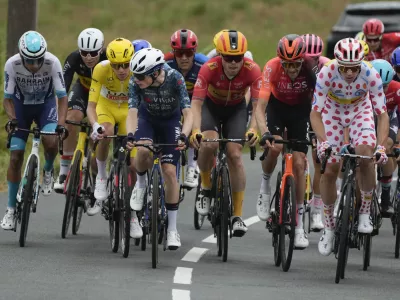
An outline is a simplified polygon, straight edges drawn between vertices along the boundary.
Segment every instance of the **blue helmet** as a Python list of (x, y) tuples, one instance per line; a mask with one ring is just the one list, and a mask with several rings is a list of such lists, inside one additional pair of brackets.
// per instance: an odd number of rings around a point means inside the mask
[(152, 45), (148, 41), (140, 39), (136, 40), (131, 41), (134, 48), (134, 51), (135, 53), (140, 50), (146, 48), (152, 48)]
[(396, 48), (393, 52), (391, 57), (391, 61), (393, 66), (396, 66), (400, 65), (400, 47)]
[(392, 80), (395, 73), (395, 72), (391, 64), (385, 60), (381, 59), (376, 59), (376, 60), (371, 61), (372, 65), (380, 75), (383, 83), (385, 85), (389, 84)]
[(47, 50), (47, 44), (45, 40), (41, 34), (35, 31), (28, 31), (23, 34), (19, 40), (18, 46), (19, 52), (22, 57), (26, 59), (39, 59), (43, 58)]

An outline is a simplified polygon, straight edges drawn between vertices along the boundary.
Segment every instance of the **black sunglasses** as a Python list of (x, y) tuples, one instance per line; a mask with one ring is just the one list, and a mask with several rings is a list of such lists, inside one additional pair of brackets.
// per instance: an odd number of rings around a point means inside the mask
[(114, 63), (112, 63), (110, 64), (113, 69), (118, 70), (121, 68), (125, 69), (129, 68), (130, 64), (131, 63), (122, 63), (118, 64)]
[(90, 55), (92, 57), (96, 57), (100, 54), (100, 50), (94, 51), (90, 51), (80, 50), (80, 52), (81, 56), (86, 57), (88, 55)]

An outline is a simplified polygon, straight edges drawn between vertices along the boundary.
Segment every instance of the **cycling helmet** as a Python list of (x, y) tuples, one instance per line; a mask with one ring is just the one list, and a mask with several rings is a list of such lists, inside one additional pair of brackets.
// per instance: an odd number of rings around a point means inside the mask
[(359, 41), (352, 38), (346, 38), (337, 42), (334, 49), (334, 55), (337, 61), (341, 65), (360, 65), (364, 57), (364, 50), (362, 45)]
[(277, 56), (283, 60), (292, 61), (296, 60), (301, 59), (304, 57), (306, 50), (306, 44), (302, 37), (296, 34), (290, 34), (281, 38), (278, 44), (277, 51)]
[(380, 75), (383, 85), (385, 85), (389, 84), (391, 80), (392, 80), (395, 73), (395, 72), (391, 64), (385, 60), (381, 59), (376, 59), (371, 62), (372, 65)]
[(25, 59), (39, 59), (43, 58), (47, 50), (47, 44), (43, 36), (39, 33), (35, 31), (28, 31), (23, 34), (19, 40), (18, 47), (20, 55)]
[(359, 41), (361, 44), (363, 48), (364, 53), (364, 57), (366, 57), (369, 53), (369, 47), (367, 43), (363, 40), (359, 40)]
[(373, 18), (366, 21), (363, 25), (363, 32), (365, 35), (366, 36), (378, 36), (383, 34), (384, 32), (384, 25), (381, 20)]
[(248, 45), (247, 44), (247, 40), (245, 36), (241, 32), (234, 30), (225, 30), (218, 36), (216, 43), (216, 51), (222, 55), (243, 55), (246, 53)]
[(96, 51), (101, 49), (104, 45), (104, 36), (102, 32), (98, 29), (94, 28), (88, 28), (86, 29), (85, 29), (79, 34), (77, 43), (80, 50), (87, 51)]
[(393, 66), (399, 66), (400, 64), (400, 47), (399, 47), (395, 49), (392, 54), (391, 58), (391, 62)]
[(108, 44), (106, 51), (107, 59), (112, 63), (120, 64), (123, 63), (129, 62), (133, 55), (134, 51), (133, 45), (132, 44), (129, 40), (122, 38), (117, 38)]
[(355, 37), (356, 40), (365, 40), (365, 36), (363, 31), (360, 31), (360, 33), (359, 31)]
[(195, 33), (192, 31), (188, 29), (181, 29), (177, 31), (171, 36), (170, 43), (171, 47), (175, 50), (186, 49), (196, 49), (198, 45), (198, 39)]
[(229, 31), (228, 29), (224, 29), (220, 31), (216, 34), (215, 35), (213, 39), (214, 48), (218, 47), (217, 46), (217, 42), (218, 38), (222, 35), (223, 32), (228, 31)]
[(322, 39), (318, 36), (314, 34), (306, 34), (302, 36), (302, 37), (306, 44), (306, 55), (311, 57), (314, 56), (321, 56), (323, 51), (323, 47), (324, 45)]
[(154, 48), (147, 48), (137, 52), (132, 58), (130, 62), (130, 69), (133, 73), (138, 74), (148, 75), (162, 68), (165, 62), (163, 53), (161, 50)]
[(152, 45), (146, 40), (140, 39), (136, 39), (138, 40), (134, 40), (133, 39), (132, 44), (134, 48), (134, 51), (135, 53), (140, 50), (146, 48), (152, 48)]

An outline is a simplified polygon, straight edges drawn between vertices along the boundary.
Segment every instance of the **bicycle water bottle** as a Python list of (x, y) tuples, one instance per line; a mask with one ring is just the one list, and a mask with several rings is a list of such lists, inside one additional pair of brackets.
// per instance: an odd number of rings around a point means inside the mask
[(306, 186), (304, 198), (308, 203), (312, 198), (313, 194), (311, 181), (311, 177), (309, 167), (308, 161), (306, 158), (305, 171), (305, 188)]

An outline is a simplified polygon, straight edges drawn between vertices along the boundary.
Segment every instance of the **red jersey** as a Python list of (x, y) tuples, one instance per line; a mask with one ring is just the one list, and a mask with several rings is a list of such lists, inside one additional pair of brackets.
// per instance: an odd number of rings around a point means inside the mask
[(211, 99), (215, 104), (227, 106), (236, 105), (245, 100), (245, 94), (248, 87), (250, 87), (252, 101), (257, 101), (259, 92), (261, 85), (261, 71), (259, 66), (252, 59), (244, 58), (243, 66), (239, 72), (234, 78), (230, 79), (224, 73), (220, 56), (211, 59), (205, 63), (201, 68), (195, 85), (192, 99), (203, 100), (207, 97)]
[(397, 107), (395, 106), (400, 107), (400, 82), (398, 82), (393, 80), (389, 83), (387, 92), (385, 93), (386, 99), (386, 104), (388, 113), (389, 113), (393, 112), (396, 108)]
[(292, 106), (293, 105), (303, 104), (307, 101), (311, 102), (316, 80), (315, 74), (308, 62), (308, 60), (304, 60), (301, 70), (297, 77), (293, 82), (285, 72), (281, 64), (281, 59), (277, 57), (268, 61), (263, 70), (262, 85), (259, 95), (259, 99), (265, 99), (269, 101), (271, 94), (278, 100)]
[(374, 52), (370, 50), (369, 54), (367, 55), (365, 59), (369, 61), (371, 61), (377, 59), (384, 59), (391, 63), (391, 56), (393, 51), (399, 46), (400, 46), (400, 33), (387, 33), (382, 35), (381, 46), (378, 50)]

